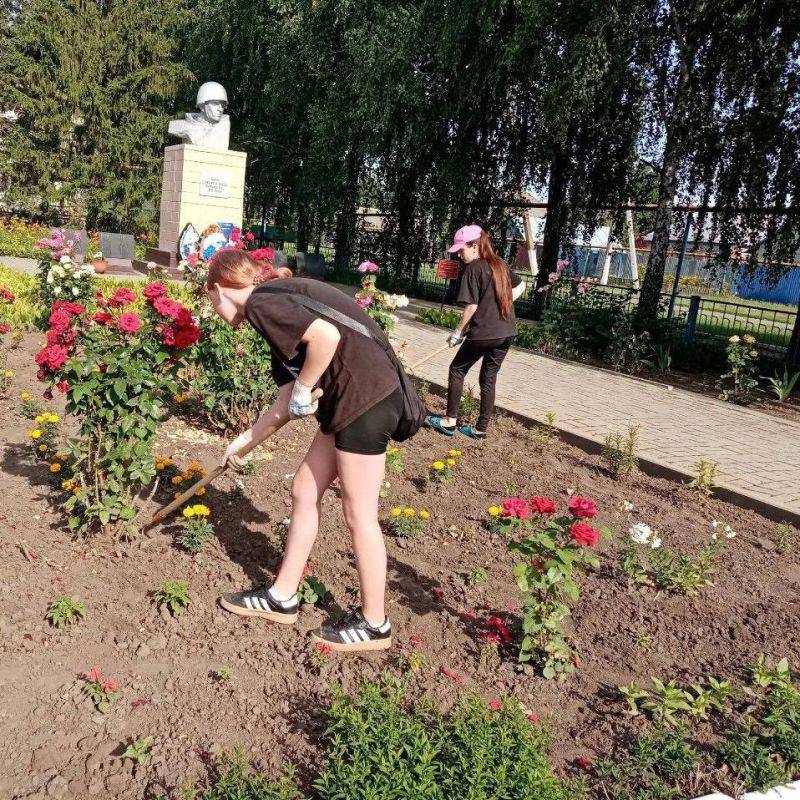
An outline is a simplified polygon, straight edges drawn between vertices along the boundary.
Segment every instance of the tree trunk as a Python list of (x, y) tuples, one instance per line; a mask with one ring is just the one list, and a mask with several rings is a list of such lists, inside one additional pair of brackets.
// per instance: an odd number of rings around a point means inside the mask
[(309, 234), (309, 220), (308, 209), (305, 203), (300, 203), (298, 209), (297, 235), (296, 242), (296, 246), (297, 252), (307, 252), (308, 248)]
[(673, 7), (672, 17), (676, 43), (680, 52), (679, 72), (672, 109), (666, 126), (667, 134), (659, 184), (658, 206), (654, 215), (654, 226), (650, 252), (639, 298), (636, 315), (639, 326), (646, 328), (657, 319), (660, 296), (662, 290), (670, 238), (674, 203), (677, 186), (678, 170), (684, 154), (688, 122), (690, 58), (687, 53), (679, 22)]
[(558, 148), (551, 162), (550, 175), (548, 186), (548, 206), (543, 235), (541, 264), (536, 279), (537, 288), (547, 285), (549, 273), (555, 272), (560, 249), (563, 239), (565, 222), (567, 217), (566, 192), (568, 181), (568, 159), (561, 148)]
[(357, 155), (352, 149), (348, 154), (346, 161), (346, 186), (337, 218), (334, 239), (335, 254), (334, 265), (335, 270), (347, 270), (350, 266), (353, 246), (355, 242), (357, 221), (356, 213), (357, 209), (358, 185)]

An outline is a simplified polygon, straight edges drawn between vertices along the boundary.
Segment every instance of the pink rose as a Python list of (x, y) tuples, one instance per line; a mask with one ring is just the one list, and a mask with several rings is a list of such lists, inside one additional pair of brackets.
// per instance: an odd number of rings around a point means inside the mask
[(365, 308), (372, 304), (373, 300), (372, 296), (364, 296), (356, 299), (356, 303), (362, 308)]
[(555, 501), (546, 497), (533, 497), (528, 501), (531, 509), (541, 514), (551, 514), (556, 512), (557, 508)]
[(595, 501), (587, 497), (578, 496), (574, 496), (569, 499), (568, 507), (573, 516), (579, 519), (592, 518), (596, 515), (598, 509)]
[(361, 273), (376, 273), (379, 269), (378, 265), (373, 262), (369, 261), (364, 261), (357, 267), (357, 271)]
[(118, 319), (118, 325), (119, 329), (126, 333), (136, 333), (141, 327), (141, 321), (138, 315), (133, 312), (123, 312)]

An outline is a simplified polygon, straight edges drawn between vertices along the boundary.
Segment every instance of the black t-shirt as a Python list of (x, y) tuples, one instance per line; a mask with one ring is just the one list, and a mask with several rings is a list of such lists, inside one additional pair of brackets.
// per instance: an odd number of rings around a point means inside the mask
[[(272, 367), (273, 377), (277, 385), (281, 386), (294, 380), (304, 363), (306, 345), (300, 340), (308, 328), (317, 318), (324, 318), (338, 329), (341, 339), (331, 362), (318, 383), (323, 392), (316, 415), (323, 433), (334, 433), (344, 428), (399, 387), (399, 379), (396, 367), (378, 341), (388, 342), (383, 331), (352, 298), (333, 286), (314, 280), (302, 278), (290, 278), (267, 283), (253, 291), (245, 305), (245, 318), (273, 349)], [(362, 334), (323, 316), (297, 302), (295, 294), (305, 295), (329, 306), (367, 327), (376, 342)], [(281, 292), (269, 292), (270, 287), (281, 288)]]
[[(502, 318), (498, 307), (491, 267), (484, 259), (477, 259), (466, 265), (462, 276), (457, 302), (462, 305), (476, 304), (478, 307), (466, 331), (466, 338), (473, 340), (490, 340), (510, 337), (515, 335), (515, 315), (512, 303), (508, 319)], [(521, 283), (507, 267), (511, 284), (514, 288)]]

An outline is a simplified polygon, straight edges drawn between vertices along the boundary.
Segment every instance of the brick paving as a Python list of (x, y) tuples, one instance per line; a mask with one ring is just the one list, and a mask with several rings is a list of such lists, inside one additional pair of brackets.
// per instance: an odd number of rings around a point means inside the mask
[[(555, 412), (557, 426), (588, 446), (599, 444), (609, 432), (625, 432), (630, 425), (639, 426), (640, 456), (655, 471), (673, 471), (691, 477), (700, 458), (719, 463), (719, 483), (725, 495), (734, 502), (754, 507), (777, 519), (784, 518), (800, 525), (800, 423), (787, 421), (753, 410), (739, 407), (706, 396), (575, 363), (546, 357), (513, 348), (498, 376), (497, 406), (530, 419), (542, 421), (547, 412)], [(395, 328), (395, 339), (406, 342), (405, 361), (411, 365), (444, 344), (446, 331), (403, 317)], [(454, 351), (447, 350), (420, 367), (416, 375), (438, 385), (446, 384), (448, 367)], [(466, 385), (478, 386), (478, 366), (467, 375)]]

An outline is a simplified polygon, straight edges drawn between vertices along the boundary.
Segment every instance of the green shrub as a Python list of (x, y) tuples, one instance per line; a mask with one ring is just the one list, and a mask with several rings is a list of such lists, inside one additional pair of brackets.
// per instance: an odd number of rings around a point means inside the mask
[(742, 783), (749, 788), (764, 791), (785, 781), (789, 775), (772, 750), (749, 730), (741, 730), (729, 734), (717, 749), (723, 760), (728, 763)]
[(243, 750), (236, 748), (231, 755), (223, 755), (215, 766), (211, 785), (192, 791), (192, 786), (187, 789), (185, 796), (194, 800), (302, 800), (302, 796), (294, 781), (294, 771), (290, 767), (282, 779), (276, 782), (269, 780), (264, 773), (253, 771)]
[(85, 611), (85, 604), (66, 596), (57, 596), (52, 601), (45, 616), (52, 625), (57, 628), (74, 624), (83, 619)]
[(223, 431), (238, 433), (250, 427), (278, 392), (272, 378), (270, 349), (266, 342), (249, 326), (234, 329), (215, 315), (201, 321), (202, 336), (195, 350), (196, 374), (190, 375), (192, 392), (199, 398), (205, 420), (210, 427)]
[(42, 310), (37, 300), (37, 282), (35, 276), (16, 272), (1, 264), (0, 265), (0, 287), (8, 290), (16, 296), (14, 303), (0, 303), (0, 321), (9, 324), (13, 330), (30, 330), (34, 328)]
[(37, 258), (35, 246), (37, 240), (47, 235), (50, 229), (45, 225), (31, 222), (15, 217), (0, 219), (0, 256), (11, 256), (25, 258)]
[(688, 795), (682, 789), (681, 780), (697, 769), (701, 760), (700, 754), (687, 740), (686, 728), (670, 729), (660, 727), (649, 733), (638, 738), (630, 754), (618, 761), (607, 758), (598, 762), (597, 769), (603, 796), (617, 800), (677, 800)]
[(335, 696), (328, 714), (327, 742), (329, 746), (327, 766), (314, 784), (320, 800), (365, 800), (375, 798), (386, 800), (426, 799), (445, 800), (494, 800), (524, 798), (543, 800), (564, 800), (584, 797), (583, 785), (562, 782), (551, 772), (547, 755), (551, 735), (545, 726), (532, 724), (517, 703), (507, 703), (498, 710), (492, 710), (476, 697), (463, 698), (450, 715), (439, 714), (425, 701), (413, 707), (407, 704), (402, 683), (386, 680), (381, 684), (365, 684), (358, 696), (352, 699), (340, 693)]

